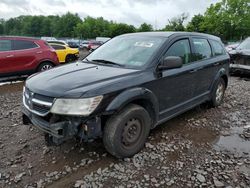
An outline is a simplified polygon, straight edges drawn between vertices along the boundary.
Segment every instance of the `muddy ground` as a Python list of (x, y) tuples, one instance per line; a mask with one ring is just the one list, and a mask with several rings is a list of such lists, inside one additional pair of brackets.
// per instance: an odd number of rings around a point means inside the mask
[(90, 143), (79, 144), (72, 140), (59, 147), (46, 147), (43, 134), (31, 126), (23, 125), (21, 119), (22, 92), (23, 82), (0, 86), (0, 187), (58, 187), (62, 188), (71, 187), (229, 187), (250, 187), (250, 127), (250, 84), (250, 80), (236, 77), (231, 77), (223, 105), (218, 108), (208, 108), (207, 105), (202, 105), (163, 124), (152, 131), (144, 149), (132, 158), (117, 160), (106, 152), (100, 139)]

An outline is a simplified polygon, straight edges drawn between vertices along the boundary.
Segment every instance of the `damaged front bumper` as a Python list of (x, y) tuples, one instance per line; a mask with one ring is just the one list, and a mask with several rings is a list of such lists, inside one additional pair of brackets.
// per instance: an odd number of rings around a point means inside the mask
[(241, 72), (245, 73), (250, 74), (250, 65), (235, 64), (230, 64), (230, 72), (232, 73), (237, 72)]
[(36, 127), (42, 131), (46, 133), (46, 137), (54, 144), (58, 145), (65, 141), (75, 137), (79, 137), (81, 140), (86, 141), (99, 137), (102, 135), (101, 120), (99, 117), (86, 118), (78, 117), (62, 117), (51, 114), (50, 114), (46, 117), (42, 117), (35, 114), (29, 111), (27, 108), (23, 107), (22, 109), (23, 115), (23, 123), (27, 125), (28, 124), (32, 124)]

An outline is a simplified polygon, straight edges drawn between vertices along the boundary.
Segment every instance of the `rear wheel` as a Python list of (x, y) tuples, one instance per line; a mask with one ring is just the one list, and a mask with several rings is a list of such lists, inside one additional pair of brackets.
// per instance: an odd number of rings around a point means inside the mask
[(67, 63), (68, 63), (72, 62), (76, 60), (76, 57), (73, 55), (67, 55), (65, 61)]
[(137, 105), (132, 104), (121, 110), (118, 114), (111, 117), (107, 122), (104, 129), (103, 141), (105, 147), (109, 153), (118, 158), (131, 157), (142, 149), (150, 131), (151, 124), (151, 120), (149, 115), (147, 111), (142, 107)]
[(45, 63), (41, 63), (38, 68), (38, 72), (45, 71), (50, 69), (54, 67), (54, 65), (52, 63), (48, 62), (43, 62)]
[(212, 96), (212, 98), (211, 103), (213, 107), (216, 107), (222, 104), (224, 97), (226, 87), (225, 80), (224, 82), (223, 78), (220, 78), (216, 84), (213, 91)]

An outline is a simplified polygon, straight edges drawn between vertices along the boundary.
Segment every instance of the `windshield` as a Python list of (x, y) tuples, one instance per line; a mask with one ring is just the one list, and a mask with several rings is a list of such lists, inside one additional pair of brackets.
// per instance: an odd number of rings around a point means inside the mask
[(121, 36), (113, 39), (109, 41), (99, 48), (97, 49), (88, 56), (85, 60), (95, 62), (100, 62), (119, 65), (124, 67), (133, 68), (141, 68), (146, 65), (152, 56), (160, 47), (164, 41), (163, 39), (159, 37), (137, 36)]
[(250, 38), (248, 38), (244, 40), (237, 48), (237, 49), (250, 50)]

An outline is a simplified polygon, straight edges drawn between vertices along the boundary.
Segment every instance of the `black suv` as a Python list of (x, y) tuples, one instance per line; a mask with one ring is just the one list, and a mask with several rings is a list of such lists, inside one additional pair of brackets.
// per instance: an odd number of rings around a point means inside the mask
[(229, 65), (229, 56), (226, 52), (221, 41), (218, 37), (205, 34), (178, 32), (147, 32), (142, 33), (127, 34), (116, 37), (106, 43), (88, 56), (81, 62), (58, 67), (38, 74), (27, 79), (23, 94), (23, 118), (24, 124), (31, 123), (45, 132), (45, 138), (48, 143), (59, 144), (70, 138), (78, 138), (83, 141), (103, 136), (104, 147), (113, 155), (119, 158), (130, 157), (142, 149), (151, 129), (164, 122), (204, 102), (210, 102), (214, 107), (221, 104), (228, 81)]

